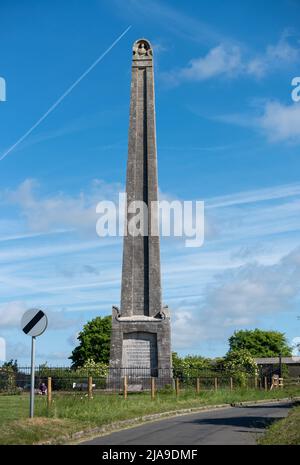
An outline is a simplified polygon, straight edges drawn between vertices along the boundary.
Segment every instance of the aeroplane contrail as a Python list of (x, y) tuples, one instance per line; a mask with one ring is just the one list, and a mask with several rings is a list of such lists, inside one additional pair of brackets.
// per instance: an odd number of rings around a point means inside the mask
[(94, 62), (64, 93), (60, 96), (57, 100), (38, 120), (30, 129), (26, 131), (24, 135), (22, 136), (12, 145), (0, 156), (0, 162), (5, 158), (22, 142), (35, 130), (60, 103), (64, 100), (66, 96), (70, 94), (71, 92), (93, 69), (112, 49), (122, 38), (130, 29), (133, 26), (129, 25), (118, 37)]

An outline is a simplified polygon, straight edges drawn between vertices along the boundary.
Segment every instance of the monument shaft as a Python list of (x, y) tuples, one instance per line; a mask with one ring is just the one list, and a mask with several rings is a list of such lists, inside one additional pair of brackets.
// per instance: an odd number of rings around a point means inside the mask
[[(112, 377), (116, 368), (128, 370), (127, 374), (137, 373), (136, 369), (146, 369), (146, 373), (142, 370), (140, 377), (147, 375), (158, 376), (162, 382), (169, 383), (171, 378), (170, 316), (167, 307), (162, 307), (161, 292), (160, 253), (160, 246), (157, 208), (158, 192), (156, 141), (154, 90), (153, 63), (153, 57), (150, 43), (145, 38), (135, 42), (133, 48), (128, 152), (126, 191), (127, 195), (126, 222), (126, 229), (124, 239), (121, 300), (121, 308), (113, 307), (112, 329), (110, 363)], [(137, 210), (129, 211), (128, 207), (142, 201), (147, 207), (141, 234), (131, 234), (130, 223)]]
[[(159, 236), (151, 234), (150, 225), (158, 230), (157, 217), (152, 217), (151, 207), (153, 201), (158, 201), (157, 163), (155, 118), (153, 63), (151, 49), (146, 50), (147, 55), (139, 55), (139, 47), (133, 54), (131, 91), (129, 135), (126, 191), (128, 204), (134, 201), (143, 201), (148, 208), (148, 225), (145, 225), (146, 235), (134, 237), (127, 232), (124, 238), (121, 307), (122, 316), (142, 315), (153, 316), (161, 311), (161, 292)], [(129, 222), (132, 215), (127, 213), (127, 218)]]

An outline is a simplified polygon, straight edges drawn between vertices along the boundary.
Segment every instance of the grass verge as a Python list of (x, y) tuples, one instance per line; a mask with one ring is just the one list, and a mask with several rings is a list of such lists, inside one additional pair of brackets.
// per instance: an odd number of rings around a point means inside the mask
[(260, 438), (258, 443), (262, 445), (300, 445), (300, 405), (291, 410), (287, 418), (285, 418), (276, 422), (269, 427), (264, 435)]
[(296, 396), (300, 396), (300, 389), (287, 389), (275, 391), (261, 391), (248, 389), (231, 391), (227, 389), (215, 391), (204, 391), (196, 395), (194, 391), (185, 390), (181, 392), (179, 398), (172, 393), (158, 393), (155, 400), (151, 401), (149, 393), (129, 394), (128, 399), (124, 400), (122, 396), (98, 394), (90, 401), (84, 396), (56, 394), (53, 399), (52, 407), (48, 410), (45, 398), (40, 397), (36, 398), (35, 413), (36, 418), (31, 420), (27, 418), (29, 407), (29, 399), (27, 395), (15, 396), (0, 396), (0, 444), (35, 444), (51, 440), (58, 443), (67, 441), (66, 436), (92, 428), (99, 427), (152, 414), (190, 408), (213, 405), (270, 399), (277, 399)]

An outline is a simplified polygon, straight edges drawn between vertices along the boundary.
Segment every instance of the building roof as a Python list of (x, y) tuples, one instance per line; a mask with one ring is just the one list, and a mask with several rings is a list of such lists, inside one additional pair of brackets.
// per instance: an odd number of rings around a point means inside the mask
[[(255, 358), (256, 363), (259, 365), (265, 365), (278, 364), (279, 362), (279, 357), (270, 357), (266, 358)], [(282, 359), (281, 359), (283, 364), (300, 364), (300, 356), (293, 356), (291, 357), (282, 357)]]

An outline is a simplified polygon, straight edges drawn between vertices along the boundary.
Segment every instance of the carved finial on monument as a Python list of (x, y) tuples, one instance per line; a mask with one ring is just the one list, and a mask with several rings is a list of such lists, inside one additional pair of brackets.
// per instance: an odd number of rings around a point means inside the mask
[(133, 52), (134, 58), (139, 59), (151, 59), (153, 54), (150, 42), (145, 39), (139, 39), (134, 43), (133, 48)]

